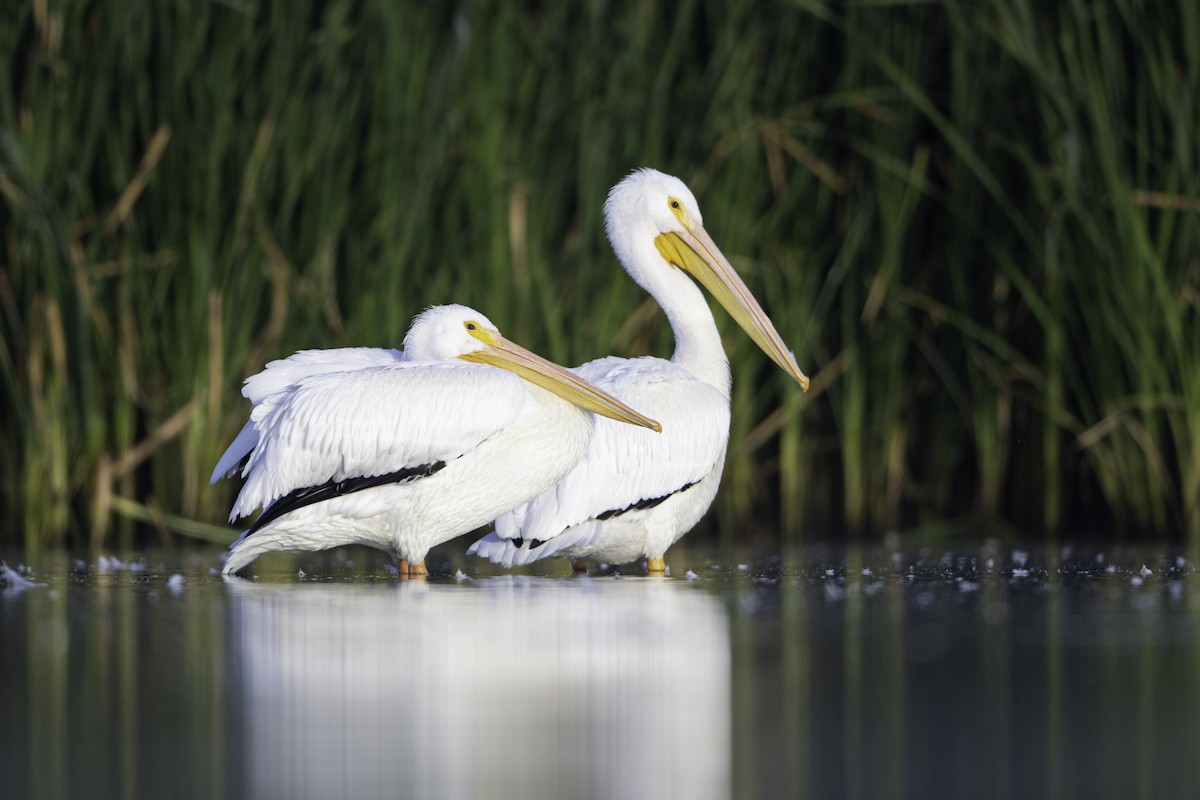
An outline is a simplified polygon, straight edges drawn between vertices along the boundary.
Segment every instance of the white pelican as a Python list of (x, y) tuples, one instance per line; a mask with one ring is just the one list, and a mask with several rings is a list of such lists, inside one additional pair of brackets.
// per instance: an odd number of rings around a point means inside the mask
[(624, 563), (646, 558), (649, 572), (663, 572), (665, 551), (699, 521), (714, 499), (722, 471), (729, 431), (731, 379), (728, 360), (706, 299), (692, 278), (708, 289), (766, 354), (807, 390), (809, 382), (763, 310), (705, 230), (693, 193), (677, 178), (645, 168), (630, 175), (612, 189), (605, 205), (606, 231), (616, 255), (630, 276), (658, 302), (670, 321), (676, 345), (672, 359), (605, 357), (575, 368), (581, 377), (659, 420), (664, 430), (659, 437), (599, 420), (585, 456), (561, 482), (537, 498), (497, 519), (494, 532), (474, 543), (468, 551), (509, 567), (553, 555), (574, 559)]
[(454, 305), (430, 308), (415, 319), (404, 341), (404, 351), (358, 348), (300, 352), (247, 380), (244, 393), (254, 404), (249, 421), (216, 466), (212, 482), (244, 465), (245, 483), (231, 511), (230, 521), (264, 508), (257, 520), (232, 546), (222, 572), (234, 574), (264, 552), (282, 550), (320, 550), (356, 542), (387, 550), (400, 559), (402, 573), (425, 574), (424, 559), (430, 547), (483, 525), (556, 484), (581, 457), (593, 430), (593, 412), (660, 431), (660, 426), (570, 372), (506, 340), (486, 317), (473, 309)]

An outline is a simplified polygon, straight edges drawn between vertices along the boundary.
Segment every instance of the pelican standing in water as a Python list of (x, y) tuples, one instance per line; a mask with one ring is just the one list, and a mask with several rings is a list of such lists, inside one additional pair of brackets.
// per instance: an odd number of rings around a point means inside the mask
[(246, 481), (230, 513), (231, 522), (261, 507), (264, 511), (231, 548), (222, 573), (235, 574), (264, 552), (284, 550), (314, 551), (353, 543), (384, 549), (400, 559), (402, 574), (425, 574), (424, 558), (431, 547), (481, 526), (553, 486), (579, 461), (593, 432), (593, 413), (660, 431), (660, 426), (572, 373), (505, 339), (488, 319), (474, 309), (453, 305), (430, 308), (416, 318), (405, 338), (403, 351), (363, 348), (300, 352), (248, 379), (244, 394), (254, 403), (250, 419), (216, 466), (212, 482), (241, 469)]
[(620, 564), (645, 558), (650, 573), (665, 571), (664, 552), (699, 521), (714, 500), (721, 475), (729, 436), (731, 384), (729, 365), (712, 313), (695, 279), (713, 295), (761, 349), (806, 391), (810, 384), (764, 311), (705, 230), (697, 201), (682, 180), (645, 168), (631, 174), (612, 189), (605, 205), (606, 230), (614, 251), (629, 275), (659, 303), (670, 321), (676, 344), (672, 359), (605, 357), (574, 369), (584, 379), (659, 420), (664, 428), (661, 437), (599, 420), (586, 454), (558, 485), (496, 520), (495, 531), (472, 545), (468, 552), (510, 567), (554, 555), (575, 559), (578, 570), (585, 559)]

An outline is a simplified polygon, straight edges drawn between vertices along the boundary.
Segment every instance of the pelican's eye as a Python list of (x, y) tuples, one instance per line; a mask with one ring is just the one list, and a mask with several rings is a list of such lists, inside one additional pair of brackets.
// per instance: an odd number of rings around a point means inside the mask
[(681, 224), (688, 225), (688, 215), (685, 209), (682, 201), (674, 197), (668, 197), (668, 204), (673, 215), (678, 219)]
[(465, 327), (467, 331), (476, 331), (477, 327), (476, 323), (472, 322), (465, 323)]

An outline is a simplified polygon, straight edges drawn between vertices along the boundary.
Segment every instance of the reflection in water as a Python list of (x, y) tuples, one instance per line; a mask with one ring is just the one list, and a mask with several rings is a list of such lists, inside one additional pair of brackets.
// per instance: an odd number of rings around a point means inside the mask
[(1151, 554), (1002, 553), (908, 555), (853, 548), (844, 552), (803, 552), (783, 575), (738, 588), (740, 612), (731, 616), (734, 697), (735, 785), (738, 796), (885, 798), (924, 797), (1195, 797), (1200, 781), (1200, 761), (1194, 757), (1200, 728), (1200, 578), (1189, 558)]
[(0, 798), (316, 796), (536, 797), (1194, 797), (1200, 782), (1200, 578), (1197, 553), (1002, 551), (994, 546), (951, 554), (805, 548), (770, 569), (716, 568), (700, 557), (672, 565), (699, 580), (501, 578), (405, 584), (338, 573), (338, 583), (296, 582), (294, 567), (262, 582), (224, 581), (209, 574), (212, 556), (182, 563), (177, 553), (148, 554), (139, 569), (44, 560), (32, 578), (43, 587), (0, 591)]
[(710, 595), (658, 579), (558, 580), (512, 577), (449, 586), (412, 582), (382, 586), (315, 584), (285, 586), (230, 582), (234, 669), (243, 685), (248, 785), (253, 794), (293, 797), (370, 796), (459, 797), (724, 797), (730, 790), (730, 673), (728, 628), (723, 607)]

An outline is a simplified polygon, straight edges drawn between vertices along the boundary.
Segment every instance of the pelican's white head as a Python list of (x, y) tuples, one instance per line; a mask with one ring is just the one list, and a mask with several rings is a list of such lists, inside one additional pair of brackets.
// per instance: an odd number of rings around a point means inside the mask
[(407, 358), (414, 361), (447, 360), (482, 350), (490, 343), (487, 339), (501, 336), (498, 329), (488, 318), (475, 309), (457, 304), (430, 307), (415, 317), (404, 339), (404, 351)]
[(605, 205), (605, 223), (610, 242), (619, 260), (633, 279), (655, 297), (669, 316), (679, 312), (680, 296), (693, 295), (696, 299), (682, 302), (704, 305), (697, 293), (686, 287), (688, 280), (674, 277), (677, 270), (687, 273), (712, 294), (765, 353), (807, 390), (810, 380), (799, 370), (792, 353), (783, 342), (771, 321), (705, 229), (697, 201), (682, 180), (651, 169), (641, 169), (630, 174), (611, 190)]
[(455, 304), (430, 307), (415, 318), (404, 340), (404, 353), (408, 361), (450, 361), (455, 359), (497, 367), (508, 371), (583, 409), (620, 421), (662, 431), (659, 423), (639, 413), (573, 373), (506, 339), (486, 316), (469, 307)]
[(639, 275), (634, 274), (638, 260), (635, 253), (639, 243), (652, 240), (660, 234), (683, 232), (688, 226), (703, 228), (703, 219), (696, 199), (684, 182), (672, 176), (647, 167), (635, 171), (612, 188), (605, 204), (605, 221), (607, 235), (618, 258), (636, 280), (644, 285)]

